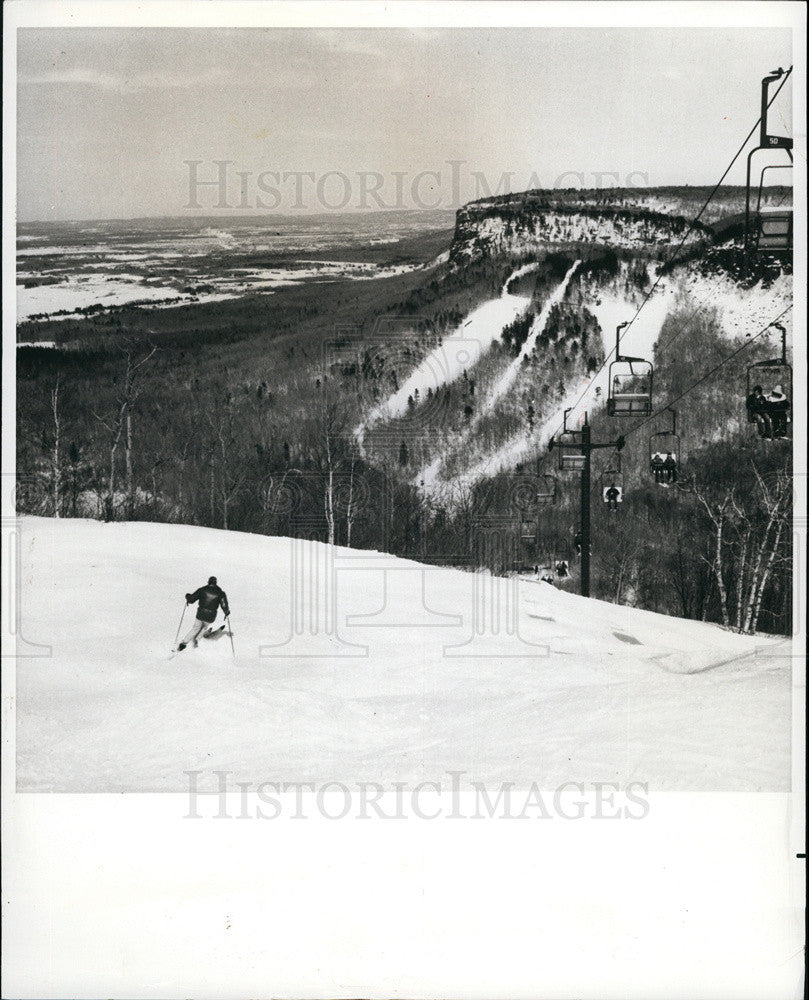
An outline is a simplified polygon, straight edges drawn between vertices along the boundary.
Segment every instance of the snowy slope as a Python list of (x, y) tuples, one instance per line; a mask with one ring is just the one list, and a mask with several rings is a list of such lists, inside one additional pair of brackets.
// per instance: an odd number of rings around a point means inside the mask
[(464, 370), (472, 368), (494, 341), (498, 340), (503, 329), (524, 312), (530, 304), (530, 296), (511, 294), (510, 287), (518, 278), (536, 268), (538, 264), (530, 263), (514, 271), (505, 282), (500, 297), (482, 303), (421, 362), (397, 391), (371, 412), (355, 433), (360, 442), (366, 429), (380, 420), (400, 416), (407, 411), (409, 398), (416, 394), (426, 397), (428, 389), (434, 391), (460, 378)]
[[(564, 781), (648, 781), (652, 789), (781, 790), (789, 788), (790, 646), (776, 639), (739, 637), (716, 627), (581, 598), (533, 581), (508, 581), (315, 543), (174, 525), (33, 519), (23, 520), (22, 633), (29, 642), (50, 644), (53, 656), (17, 660), (17, 788), (71, 791), (184, 790), (186, 769), (227, 770), (239, 781), (412, 781), (438, 779), (454, 768), (474, 780), (554, 787)], [(228, 593), (233, 611), (235, 659), (226, 636), (168, 659), (185, 594), (213, 573)], [(494, 599), (512, 596), (518, 590), (518, 635), (491, 628)], [(313, 626), (309, 609), (332, 588), (337, 602), (330, 634)], [(290, 643), (292, 565), (305, 568), (296, 574), (304, 612)], [(280, 656), (261, 656), (258, 649), (272, 642)]]

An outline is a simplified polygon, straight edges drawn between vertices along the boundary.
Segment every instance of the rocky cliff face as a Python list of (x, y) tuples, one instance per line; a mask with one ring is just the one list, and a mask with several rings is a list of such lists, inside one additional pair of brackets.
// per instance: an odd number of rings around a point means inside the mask
[[(515, 256), (526, 253), (584, 247), (627, 250), (651, 256), (680, 245), (690, 225), (686, 218), (636, 207), (621, 207), (580, 204), (557, 205), (538, 203), (519, 204), (482, 202), (465, 206), (457, 212), (455, 233), (450, 255), (451, 260), (458, 263), (487, 256), (500, 255)], [(683, 251), (712, 241), (710, 231), (698, 224), (689, 235)]]

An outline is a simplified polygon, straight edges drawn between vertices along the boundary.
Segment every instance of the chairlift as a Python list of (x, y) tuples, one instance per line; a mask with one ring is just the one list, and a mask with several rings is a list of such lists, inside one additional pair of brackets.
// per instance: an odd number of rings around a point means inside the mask
[(569, 543), (558, 533), (554, 533), (538, 541), (536, 557), (540, 578), (549, 577), (551, 583), (556, 579), (567, 579), (570, 575), (571, 556)]
[(620, 332), (630, 323), (626, 321), (616, 328), (616, 341), (615, 358), (609, 367), (609, 379), (607, 411), (610, 416), (634, 416), (650, 414), (652, 409), (652, 391), (653, 369), (652, 363), (642, 358), (620, 355)]
[(559, 558), (554, 561), (553, 567), (556, 576), (561, 579), (565, 579), (569, 577), (569, 561), (565, 558)]
[(754, 247), (756, 251), (771, 253), (793, 249), (793, 212), (792, 207), (787, 208), (777, 207), (766, 207), (758, 210), (756, 217), (756, 227), (754, 231)]
[(586, 458), (582, 445), (582, 432), (567, 428), (567, 416), (572, 408), (564, 410), (563, 429), (557, 438), (550, 438), (549, 449), (557, 448), (559, 452), (559, 470), (564, 471), (581, 472), (585, 466)]
[[(768, 130), (768, 94), (770, 85), (793, 71), (779, 68), (763, 78), (761, 86), (761, 107), (759, 144), (749, 152), (747, 160), (744, 248), (746, 254), (752, 251), (772, 254), (791, 250), (793, 246), (793, 206), (762, 207), (765, 174), (768, 170), (783, 169), (792, 169), (793, 159), (792, 151), (793, 141), (791, 137), (771, 135)], [(789, 164), (767, 164), (762, 170), (759, 178), (756, 208), (752, 213), (750, 207), (752, 190), (751, 177), (753, 156), (759, 151), (783, 149), (789, 158)]]
[(544, 582), (554, 583), (555, 563), (555, 558), (552, 550), (547, 542), (538, 540), (535, 555), (536, 570), (538, 578)]
[(781, 324), (771, 324), (781, 332), (781, 357), (751, 364), (747, 370), (747, 384), (746, 407), (748, 422), (756, 424), (760, 436), (765, 439), (784, 438), (788, 436), (790, 417), (789, 413), (792, 401), (792, 368), (788, 363), (786, 357), (786, 328)]
[(520, 525), (520, 538), (524, 541), (534, 542), (536, 539), (538, 522), (535, 520), (521, 520)]
[(537, 567), (539, 579), (543, 582), (553, 584), (555, 583), (555, 561), (548, 555), (538, 556)]
[(614, 467), (610, 467), (601, 474), (601, 494), (604, 505), (611, 511), (617, 511), (619, 504), (623, 502), (624, 482), (621, 466), (620, 455), (619, 453)]
[(669, 412), (672, 418), (671, 429), (652, 433), (649, 440), (650, 470), (657, 484), (666, 487), (677, 481), (678, 470), (682, 460), (680, 439), (676, 432), (676, 411), (669, 407), (665, 412)]
[(555, 476), (544, 474), (537, 475), (537, 485), (536, 500), (539, 506), (544, 506), (552, 505), (556, 503), (558, 482)]

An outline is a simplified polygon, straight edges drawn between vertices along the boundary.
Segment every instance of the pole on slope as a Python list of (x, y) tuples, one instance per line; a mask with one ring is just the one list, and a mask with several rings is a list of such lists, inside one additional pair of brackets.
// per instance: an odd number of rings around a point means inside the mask
[(232, 655), (235, 660), (235, 647), (234, 647), (232, 630), (229, 613), (226, 617), (228, 628), (228, 634), (230, 639), (232, 650)]
[[(590, 591), (591, 490), (591, 454), (594, 450), (607, 448), (621, 451), (625, 443), (625, 438), (622, 434), (613, 442), (593, 442), (587, 413), (585, 411), (581, 429), (577, 433), (578, 441), (572, 443), (564, 443), (557, 446), (573, 450), (584, 458), (580, 470), (581, 479), (580, 520), (581, 542), (580, 577), (580, 588), (582, 596), (589, 597)], [(552, 450), (556, 444), (552, 437), (548, 446)], [(569, 411), (565, 410), (565, 419)]]
[(581, 594), (586, 597), (590, 597), (590, 527), (591, 517), (590, 506), (591, 474), (591, 429), (585, 412), (584, 422), (581, 432), (582, 449), (584, 456), (584, 463), (581, 474), (581, 498), (580, 507), (581, 555), (580, 560), (581, 582)]
[(182, 625), (184, 618), (185, 611), (187, 607), (187, 602), (184, 602), (180, 621), (175, 639), (173, 650), (174, 651), (176, 650), (179, 640), (180, 632), (182, 628)]

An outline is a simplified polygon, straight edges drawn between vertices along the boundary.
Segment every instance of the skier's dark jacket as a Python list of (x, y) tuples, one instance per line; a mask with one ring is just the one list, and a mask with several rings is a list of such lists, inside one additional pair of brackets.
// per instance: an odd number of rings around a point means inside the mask
[(225, 616), (229, 615), (229, 608), (226, 593), (216, 585), (209, 584), (198, 589), (193, 594), (186, 594), (186, 601), (190, 604), (200, 601), (196, 618), (207, 623), (211, 623), (215, 620), (218, 608), (221, 606)]

